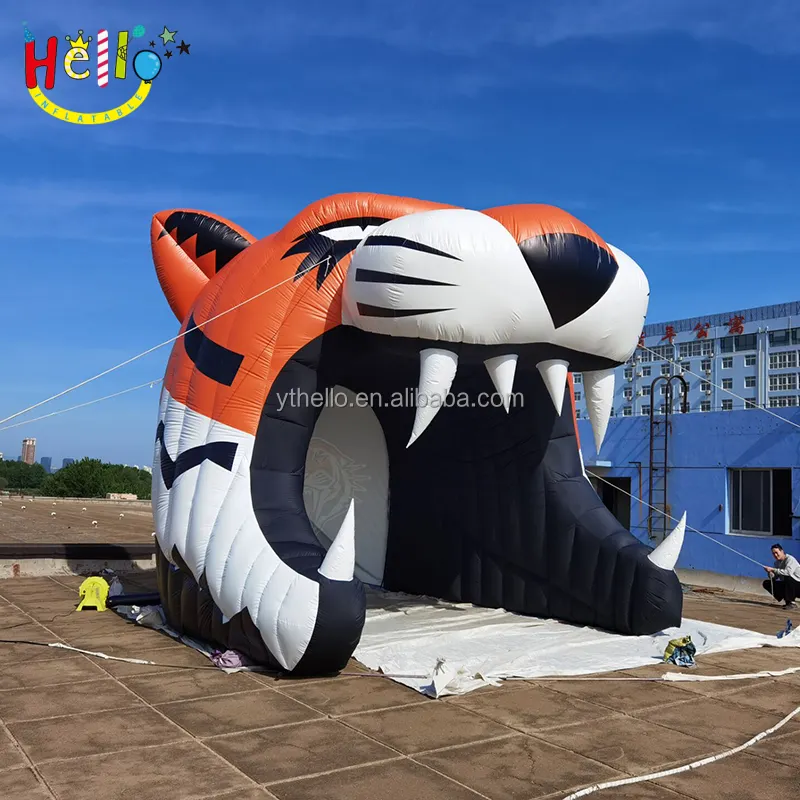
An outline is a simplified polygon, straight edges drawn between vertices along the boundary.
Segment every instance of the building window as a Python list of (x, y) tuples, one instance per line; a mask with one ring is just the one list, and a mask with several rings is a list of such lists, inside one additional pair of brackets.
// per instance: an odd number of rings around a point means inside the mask
[(798, 398), (795, 396), (780, 396), (770, 398), (769, 402), (769, 406), (773, 408), (777, 408), (796, 407), (798, 404)]
[(722, 400), (722, 410), (727, 411), (733, 410), (733, 400), (729, 399), (724, 399), (726, 400)]
[(624, 372), (624, 377), (626, 381), (631, 381), (633, 377), (633, 369), (631, 368), (626, 368)]
[(756, 402), (756, 398), (745, 398), (745, 409), (752, 409), (757, 408)]
[(575, 401), (581, 401), (582, 397), (582, 393), (580, 392), (575, 392), (574, 395)]
[(642, 369), (642, 373), (644, 377), (650, 377), (651, 375), (651, 367), (647, 366), (649, 367), (643, 367)]
[(714, 343), (710, 340), (696, 341), (679, 344), (679, 358), (683, 359), (687, 358), (703, 356), (713, 356), (714, 352)]
[(623, 409), (623, 416), (627, 417), (632, 416), (632, 408), (629, 406), (625, 406)]
[(797, 368), (797, 351), (789, 351), (787, 352), (783, 352), (770, 354), (770, 369), (780, 369)]
[(574, 373), (573, 376), (573, 383), (576, 384), (581, 384), (582, 382), (582, 374), (580, 373)]
[(734, 345), (733, 341), (734, 337), (730, 336), (719, 339), (719, 349), (721, 353), (732, 353), (734, 350)]
[(756, 376), (746, 376), (744, 379), (745, 388), (756, 388)]
[(650, 385), (646, 385), (642, 387), (642, 396), (646, 397), (650, 397), (651, 395), (651, 387)]
[(661, 375), (664, 376), (669, 376), (670, 374), (670, 364), (662, 364), (661, 367)]
[(628, 387), (626, 387), (623, 392), (624, 399), (630, 401), (632, 398), (632, 388)]
[(710, 391), (711, 389), (711, 382), (707, 381), (704, 380), (700, 382), (700, 387), (701, 391)]
[(769, 387), (770, 391), (792, 391), (797, 389), (797, 373), (788, 373), (790, 374), (769, 375)]
[(667, 392), (667, 385), (662, 385), (660, 388), (660, 392), (659, 392), (661, 396), (666, 396)]
[(641, 415), (645, 415), (648, 416), (650, 415), (651, 407), (650, 405), (642, 405), (641, 408)]
[(709, 372), (711, 371), (711, 360), (707, 359), (705, 359), (701, 361), (701, 370)]
[(733, 357), (728, 357), (722, 358), (722, 369), (731, 369), (733, 366)]
[(744, 356), (744, 363), (745, 367), (752, 367), (756, 365), (757, 358), (755, 354), (749, 354)]
[(784, 330), (780, 331), (769, 332), (769, 344), (774, 347), (787, 346), (791, 344), (791, 332), (788, 330)]
[(722, 386), (723, 390), (733, 390), (733, 378), (723, 378), (722, 381)]
[(653, 352), (653, 356), (652, 360), (671, 360), (674, 354), (674, 349), (672, 345), (664, 345), (651, 348)]
[(735, 336), (735, 351), (755, 350), (757, 346), (757, 335), (754, 333), (750, 334), (746, 334)]
[(710, 412), (711, 408), (711, 402), (707, 400), (705, 400), (700, 402), (700, 411), (703, 412)]
[(578, 408), (576, 408), (575, 412), (576, 416), (576, 420), (577, 419), (581, 418), (581, 410)]
[(729, 500), (731, 533), (770, 536), (791, 536), (792, 505), (791, 488), (791, 469), (730, 469), (730, 491)]

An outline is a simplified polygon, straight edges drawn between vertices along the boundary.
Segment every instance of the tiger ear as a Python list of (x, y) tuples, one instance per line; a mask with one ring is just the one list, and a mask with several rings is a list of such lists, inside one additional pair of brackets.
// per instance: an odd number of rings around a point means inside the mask
[(151, 226), (151, 245), (156, 273), (163, 292), (173, 312), (181, 323), (186, 318), (193, 303), (207, 282), (236, 256), (256, 240), (251, 234), (228, 220), (208, 212), (182, 209), (162, 211), (154, 215)]

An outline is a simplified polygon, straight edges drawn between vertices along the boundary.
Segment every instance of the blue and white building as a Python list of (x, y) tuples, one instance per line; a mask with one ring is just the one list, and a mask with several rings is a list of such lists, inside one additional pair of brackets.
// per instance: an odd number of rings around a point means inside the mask
[[(678, 566), (689, 576), (709, 573), (735, 580), (752, 579), (751, 588), (767, 576), (759, 564), (771, 564), (770, 545), (779, 541), (787, 552), (800, 559), (800, 408), (798, 378), (800, 368), (800, 302), (648, 325), (644, 330), (643, 347), (617, 372), (613, 414), (598, 455), (577, 375), (575, 385), (579, 432), (587, 473), (606, 504), (624, 525), (644, 542), (654, 545), (653, 504), (677, 520), (686, 511), (688, 527), (686, 540)], [(689, 414), (682, 413), (677, 380), (665, 454), (650, 448), (665, 429), (665, 381), (656, 383), (657, 397), (652, 397), (651, 382), (660, 375), (682, 374), (688, 385)], [(664, 492), (651, 498), (651, 474), (660, 476)]]
[[(800, 301), (789, 303), (647, 325), (643, 332), (643, 340), (628, 364), (617, 369), (615, 399), (612, 416), (649, 416), (652, 406), (656, 414), (663, 413), (666, 388), (663, 381), (657, 385), (657, 397), (651, 397), (651, 384), (658, 375), (682, 374), (689, 385), (689, 411), (694, 412), (726, 411), (757, 408), (791, 408), (799, 406)], [(575, 374), (576, 412), (580, 418), (586, 418), (580, 374)], [(675, 411), (681, 406), (676, 386), (673, 382)]]

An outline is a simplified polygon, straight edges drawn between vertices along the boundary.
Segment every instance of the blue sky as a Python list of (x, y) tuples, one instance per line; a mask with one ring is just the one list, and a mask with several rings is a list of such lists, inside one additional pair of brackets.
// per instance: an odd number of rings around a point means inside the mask
[[(149, 248), (149, 219), (159, 210), (181, 206), (211, 210), (236, 221), (259, 237), (267, 235), (316, 198), (353, 189), (399, 194), (476, 208), (516, 202), (549, 202), (573, 213), (640, 263), (651, 281), (650, 322), (798, 299), (800, 139), (800, 20), (794, 0), (574, 0), (486, 2), (423, 0), (390, 4), (359, 2), (169, 2), (138, 2), (130, 12), (86, 0), (26, 2), (10, 0), (2, 33), (0, 103), (3, 344), (0, 418), (8, 416), (177, 334), (178, 327), (157, 285)], [(23, 20), (43, 47), (48, 36), (57, 35), (62, 57), (68, 35), (147, 27), (144, 45), (167, 25), (192, 48), (166, 62), (144, 106), (124, 121), (88, 128), (50, 119), (32, 103), (24, 84)], [(0, 452), (16, 458), (24, 435), (38, 438), (38, 455), (83, 457), (142, 464), (151, 462), (158, 398), (157, 386), (53, 418), (0, 431)], [(12, 422), (44, 414), (162, 377), (170, 347), (165, 348)], [(135, 77), (98, 90), (93, 76), (79, 83), (60, 72), (50, 97), (67, 107), (95, 110), (120, 103), (133, 92)]]

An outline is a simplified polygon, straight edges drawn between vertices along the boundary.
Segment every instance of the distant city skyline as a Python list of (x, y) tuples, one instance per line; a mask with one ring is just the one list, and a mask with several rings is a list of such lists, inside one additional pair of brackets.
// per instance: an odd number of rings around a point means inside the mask
[[(152, 465), (148, 462), (130, 463), (125, 461), (111, 458), (105, 458), (95, 455), (83, 456), (79, 458), (66, 456), (61, 458), (59, 467), (52, 466), (60, 460), (50, 455), (42, 455), (37, 460), (36, 455), (37, 440), (32, 437), (25, 437), (22, 441), (22, 450), (20, 455), (10, 460), (19, 462), (24, 461), (30, 464), (37, 463), (44, 467), (47, 473), (51, 474), (83, 458), (98, 458), (105, 463), (119, 464), (125, 467), (129, 466), (152, 473)], [(6, 460), (3, 451), (0, 451), (0, 461)]]

